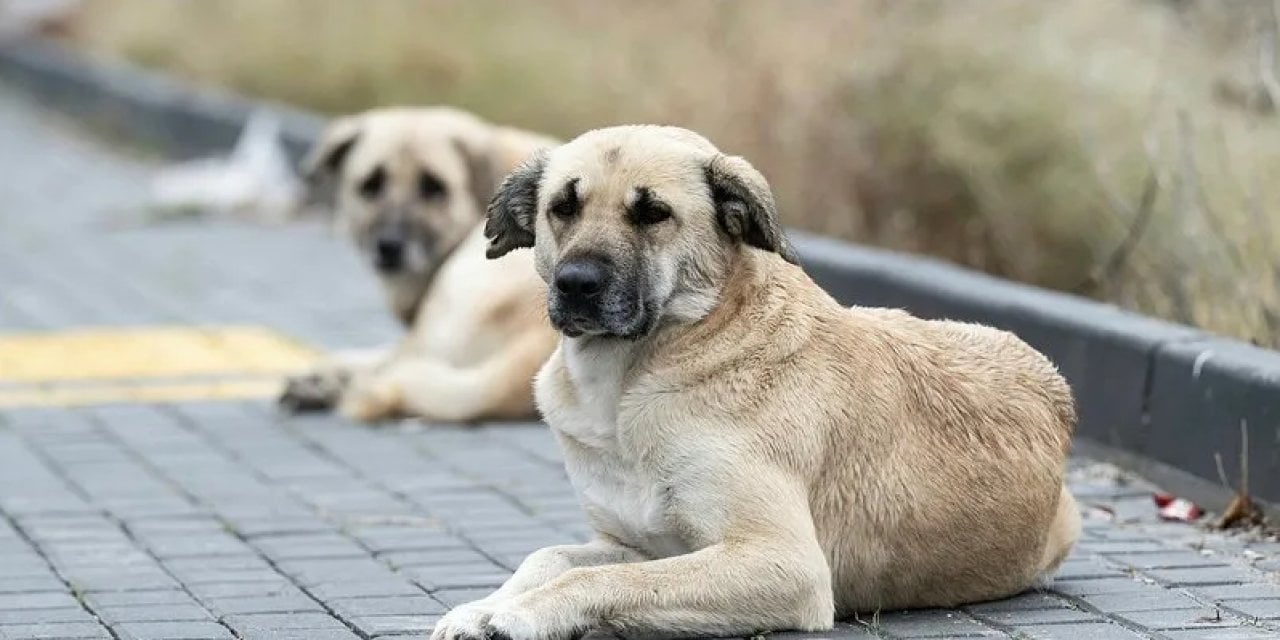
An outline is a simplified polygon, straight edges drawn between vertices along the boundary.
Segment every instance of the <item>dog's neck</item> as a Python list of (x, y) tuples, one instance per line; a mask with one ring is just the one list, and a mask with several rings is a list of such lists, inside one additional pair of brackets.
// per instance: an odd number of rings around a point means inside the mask
[(389, 298), (393, 313), (406, 329), (413, 326), (421, 309), (422, 304), (442, 266), (450, 259), (468, 235), (476, 227), (472, 226), (465, 232), (438, 245), (443, 249), (427, 268), (425, 273), (408, 276), (383, 276), (381, 280)]

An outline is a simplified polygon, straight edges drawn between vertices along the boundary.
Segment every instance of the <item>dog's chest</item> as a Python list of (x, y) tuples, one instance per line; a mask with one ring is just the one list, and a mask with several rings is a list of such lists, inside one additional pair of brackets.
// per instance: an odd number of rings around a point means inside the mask
[(618, 346), (619, 351), (564, 349), (561, 355), (577, 401), (570, 405), (541, 402), (551, 425), (566, 441), (565, 467), (596, 528), (652, 555), (662, 557), (687, 553), (691, 549), (678, 533), (671, 509), (670, 495), (658, 474), (642, 461), (618, 432), (619, 405), (624, 375), (629, 359), (625, 346)]
[(673, 524), (677, 520), (671, 510), (670, 498), (657, 478), (651, 476), (639, 465), (613, 453), (596, 450), (580, 452), (576, 455), (566, 457), (566, 465), (584, 506), (597, 529), (655, 557), (665, 557), (687, 553), (692, 550)]

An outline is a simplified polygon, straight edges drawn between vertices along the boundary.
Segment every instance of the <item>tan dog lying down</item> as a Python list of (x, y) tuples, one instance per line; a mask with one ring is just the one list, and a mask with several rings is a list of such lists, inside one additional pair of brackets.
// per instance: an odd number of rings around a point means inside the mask
[(593, 131), (528, 162), (507, 179), (489, 210), (490, 256), (533, 245), (539, 272), (550, 288), (549, 316), (564, 337), (535, 382), (538, 403), (564, 450), (566, 466), (597, 535), (590, 543), (535, 551), (497, 593), (448, 613), (436, 626), (433, 638), (563, 639), (600, 626), (626, 633), (741, 635), (776, 629), (819, 630), (856, 611), (954, 605), (1016, 594), (1059, 565), (1079, 534), (1077, 505), (1063, 486), (1064, 462), (1075, 419), (1071, 392), (1050, 362), (1009, 333), (970, 324), (921, 320), (899, 311), (842, 307), (805, 276), (780, 227), (765, 179), (742, 158), (723, 155), (705, 139), (682, 129), (634, 125)]
[(334, 406), (350, 418), (368, 420), (407, 415), (448, 422), (533, 416), (532, 377), (554, 348), (555, 334), (545, 321), (544, 298), (530, 256), (514, 254), (497, 262), (485, 260), (483, 209), (506, 174), (534, 151), (557, 143), (539, 135), (494, 126), (459, 110), (438, 108), (376, 110), (336, 120), (328, 129), (304, 162), (307, 179), (318, 189), (332, 190), (339, 220), (381, 279), (394, 312), (409, 332), (395, 348), (367, 353), (339, 353), (312, 373), (289, 381), (280, 402), (296, 411)]

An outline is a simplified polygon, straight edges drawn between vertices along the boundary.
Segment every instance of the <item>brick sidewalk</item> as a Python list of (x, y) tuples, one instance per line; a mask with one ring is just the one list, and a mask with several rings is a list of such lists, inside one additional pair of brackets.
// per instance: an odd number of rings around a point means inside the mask
[[(547, 432), (536, 425), (497, 425), (480, 428), (393, 426), (371, 429), (328, 418), (281, 419), (266, 402), (190, 402), (173, 404), (0, 411), (0, 638), (348, 639), (425, 634), (447, 607), (487, 594), (534, 548), (583, 538), (588, 534)], [(85, 142), (64, 125), (38, 118), (34, 109), (0, 90), (0, 295), (0, 332), (165, 324), (245, 324), (269, 328), (320, 346), (374, 345), (395, 336), (373, 283), (342, 242), (315, 227), (265, 228), (227, 223), (148, 223), (135, 204), (151, 167)], [(1074, 460), (1073, 488), (1084, 504), (1112, 509), (1116, 520), (1088, 519), (1080, 546), (1048, 590), (956, 611), (882, 612), (815, 637), (954, 637), (1238, 639), (1280, 637), (1280, 543), (1256, 543), (1155, 520), (1148, 486), (1103, 473), (1087, 460)]]

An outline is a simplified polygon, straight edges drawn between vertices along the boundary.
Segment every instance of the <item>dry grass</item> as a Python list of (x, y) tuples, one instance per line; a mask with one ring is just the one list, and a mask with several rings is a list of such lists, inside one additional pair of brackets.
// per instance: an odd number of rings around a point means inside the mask
[(534, 3), (497, 0), (92, 0), (74, 35), (86, 46), (245, 91), (336, 113), (391, 103), (450, 103), (501, 121), (568, 136), (594, 126), (639, 121), (680, 124), (703, 132), (725, 149), (748, 156), (771, 178), (789, 224), (872, 244), (929, 253), (1005, 276), (1091, 295), (1140, 310), (1272, 346), (1280, 346), (1280, 135), (1275, 107), (1280, 88), (1274, 75), (1276, 18), (1271, 0), (1062, 0), (1030, 3), (1013, 0), (706, 0), (698, 2), (550, 0)]

